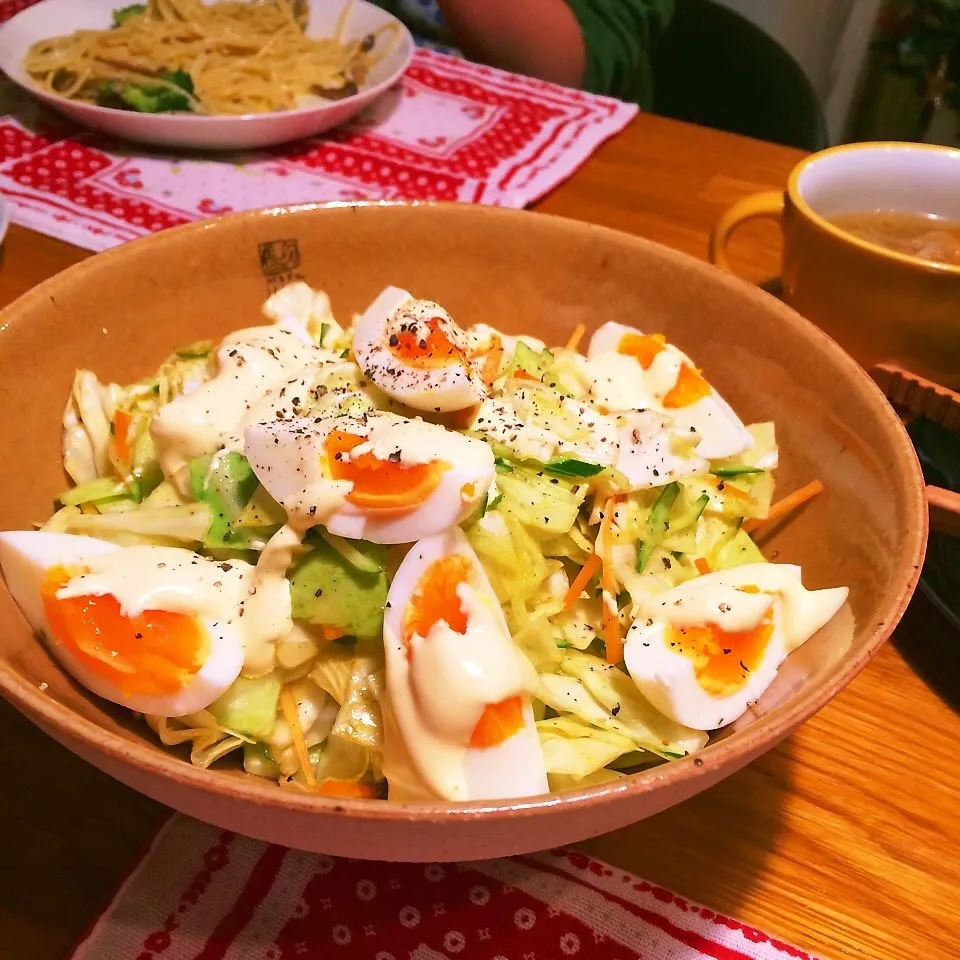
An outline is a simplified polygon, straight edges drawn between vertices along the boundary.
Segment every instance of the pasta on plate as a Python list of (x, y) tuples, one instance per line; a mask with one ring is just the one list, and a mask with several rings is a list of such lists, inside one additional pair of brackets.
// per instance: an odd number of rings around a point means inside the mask
[(27, 51), (23, 69), (41, 89), (49, 93), (102, 106), (150, 113), (189, 112), (207, 115), (241, 115), (293, 110), (324, 99), (338, 99), (358, 92), (372, 67), (396, 39), (394, 24), (359, 39), (345, 40), (344, 30), (351, 4), (347, 4), (332, 37), (315, 37), (306, 32), (309, 12), (306, 0), (220, 0), (209, 5), (197, 0), (149, 0), (113, 11), (114, 27), (101, 30), (84, 30), (39, 41)]

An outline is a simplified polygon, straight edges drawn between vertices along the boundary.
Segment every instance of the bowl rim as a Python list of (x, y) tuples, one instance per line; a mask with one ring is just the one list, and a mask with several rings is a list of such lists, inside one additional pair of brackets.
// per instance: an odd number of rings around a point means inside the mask
[[(273, 123), (327, 113), (359, 100), (362, 105), (380, 96), (397, 83), (410, 66), (416, 47), (413, 37), (406, 25), (386, 9), (368, 0), (343, 0), (344, 5), (351, 3), (374, 10), (398, 30), (400, 38), (398, 47), (402, 55), (402, 62), (385, 78), (372, 86), (362, 87), (355, 93), (343, 98), (287, 110), (242, 114), (142, 113), (73, 100), (35, 86), (22, 68), (23, 50), (10, 52), (17, 58), (18, 70), (7, 74), (8, 79), (29, 94), (59, 109), (75, 112), (85, 112), (98, 117), (114, 117), (126, 115), (158, 127), (180, 124), (193, 127), (234, 126), (246, 126), (256, 123)], [(46, 5), (49, 0), (37, 0), (0, 25), (0, 46), (6, 33), (17, 19)]]
[(325, 209), (423, 207), (442, 211), (449, 216), (497, 218), (520, 229), (529, 216), (552, 221), (556, 227), (588, 240), (600, 236), (644, 250), (705, 277), (777, 313), (781, 321), (805, 331), (874, 400), (878, 415), (889, 436), (891, 451), (914, 481), (904, 508), (910, 524), (898, 567), (903, 579), (900, 589), (884, 598), (875, 621), (857, 626), (870, 634), (865, 649), (854, 661), (816, 688), (798, 692), (747, 727), (697, 753), (617, 781), (565, 792), (498, 802), (393, 802), (367, 799), (329, 798), (283, 790), (274, 783), (260, 778), (224, 776), (222, 771), (198, 768), (157, 743), (133, 741), (100, 726), (49, 697), (21, 677), (0, 653), (0, 693), (47, 730), (61, 731), (95, 753), (154, 777), (161, 777), (206, 794), (251, 803), (263, 809), (301, 813), (336, 813), (361, 821), (414, 821), (439, 824), (467, 820), (499, 821), (524, 816), (542, 816), (559, 807), (567, 809), (595, 808), (616, 797), (638, 797), (664, 785), (710, 776), (729, 757), (750, 759), (769, 749), (821, 709), (862, 670), (892, 633), (917, 588), (927, 543), (928, 519), (921, 466), (902, 422), (872, 379), (832, 338), (776, 298), (741, 279), (659, 243), (614, 229), (549, 214), (460, 203), (410, 203), (387, 201), (351, 203), (283, 205), (227, 215), (176, 227), (132, 241), (81, 261), (37, 285), (0, 311), (0, 330), (41, 301), (46, 300), (85, 271), (108, 271), (126, 256), (160, 253), (194, 234), (218, 231), (239, 224), (298, 215), (322, 215)]

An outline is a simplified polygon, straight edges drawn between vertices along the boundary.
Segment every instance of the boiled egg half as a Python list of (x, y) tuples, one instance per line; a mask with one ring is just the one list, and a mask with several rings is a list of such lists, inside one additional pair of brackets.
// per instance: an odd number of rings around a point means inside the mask
[(530, 702), (537, 685), (536, 671), (512, 640), (503, 613), (485, 573), (462, 531), (454, 528), (415, 543), (399, 567), (389, 591), (384, 623), (387, 689), (396, 726), (404, 746), (427, 791), (440, 799), (459, 801), (521, 797), (548, 792), (544, 762)]
[(245, 658), (239, 620), (253, 568), (240, 560), (220, 564), (184, 549), (153, 546), (119, 547), (93, 538), (59, 533), (19, 531), (0, 534), (0, 565), (7, 587), (34, 631), (43, 635), (56, 659), (82, 685), (99, 696), (138, 712), (167, 717), (183, 716), (205, 708), (227, 690), (239, 675)]
[(389, 286), (354, 323), (352, 349), (358, 364), (368, 378), (390, 398), (418, 410), (437, 412), (457, 411), (475, 405), (487, 396), (487, 387), (469, 359), (470, 341), (445, 310), (436, 303), (416, 299), (408, 291)]
[(757, 563), (704, 575), (642, 602), (625, 642), (624, 663), (642, 695), (666, 716), (694, 729), (713, 730), (735, 721), (771, 685), (783, 660), (833, 618), (847, 600), (848, 591), (845, 587), (811, 591), (803, 587), (799, 566)]
[(737, 456), (753, 447), (753, 438), (732, 408), (703, 377), (687, 356), (659, 335), (646, 335), (633, 328), (612, 321), (600, 326), (591, 339), (588, 355), (595, 376), (590, 394), (601, 410), (618, 411), (651, 409), (668, 414), (681, 432), (695, 432), (700, 438), (696, 454), (708, 460)]
[(266, 491), (284, 507), (294, 524), (306, 527), (321, 523), (332, 533), (351, 539), (364, 539), (378, 543), (407, 543), (463, 522), (485, 498), (495, 473), (494, 454), (485, 442), (446, 430), (441, 426), (388, 413), (370, 413), (365, 415), (293, 420), (256, 425), (245, 430), (245, 455)]

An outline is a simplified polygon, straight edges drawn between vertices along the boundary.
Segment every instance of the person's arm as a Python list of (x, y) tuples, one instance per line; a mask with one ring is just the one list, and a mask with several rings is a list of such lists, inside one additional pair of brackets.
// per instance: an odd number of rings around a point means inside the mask
[(654, 45), (667, 26), (673, 13), (674, 0), (567, 0), (579, 23), (585, 41), (586, 57), (583, 85), (584, 89), (638, 103), (646, 109), (652, 104), (653, 81), (650, 56)]
[(587, 55), (580, 23), (566, 0), (438, 0), (438, 4), (456, 43), (468, 57), (505, 69), (572, 87), (583, 86)]

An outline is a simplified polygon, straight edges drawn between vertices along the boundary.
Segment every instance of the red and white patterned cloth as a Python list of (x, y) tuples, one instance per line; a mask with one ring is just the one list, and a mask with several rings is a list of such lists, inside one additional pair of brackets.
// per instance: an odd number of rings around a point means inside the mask
[(181, 816), (171, 818), (72, 955), (71, 960), (564, 960), (707, 960), (815, 960), (810, 954), (576, 851), (561, 849), (529, 856), (464, 864), (397, 864), (332, 858), (289, 850), (223, 832)]
[[(445, 200), (523, 207), (549, 191), (575, 171), (603, 141), (622, 129), (637, 112), (636, 106), (500, 71), (427, 50), (418, 50), (400, 85), (375, 103), (357, 123), (321, 137), (243, 155), (180, 156), (79, 131), (0, 78), (0, 189), (11, 204), (13, 221), (89, 249), (101, 250), (158, 230), (222, 213), (293, 203), (374, 200)], [(30, 4), (33, 0), (0, 0), (0, 23)]]

